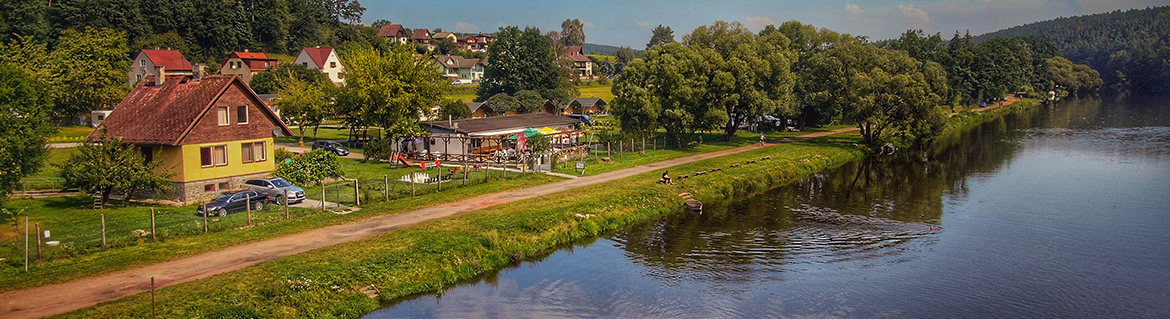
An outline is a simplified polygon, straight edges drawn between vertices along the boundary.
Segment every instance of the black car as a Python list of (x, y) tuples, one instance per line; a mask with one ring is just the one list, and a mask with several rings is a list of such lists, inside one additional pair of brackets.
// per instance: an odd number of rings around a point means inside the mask
[(582, 121), (584, 125), (588, 126), (592, 126), (596, 124), (595, 123), (591, 118), (589, 115), (579, 114), (569, 114), (568, 117)]
[(266, 201), (270, 200), (267, 194), (249, 190), (243, 190), (223, 193), (212, 201), (198, 207), (196, 214), (202, 216), (205, 209), (214, 215), (222, 217), (230, 213), (245, 211), (249, 202), (250, 202), (252, 210), (262, 210)]
[(345, 156), (350, 153), (349, 149), (335, 142), (329, 141), (315, 141), (312, 146), (312, 150), (320, 149), (324, 149), (333, 153), (339, 156)]

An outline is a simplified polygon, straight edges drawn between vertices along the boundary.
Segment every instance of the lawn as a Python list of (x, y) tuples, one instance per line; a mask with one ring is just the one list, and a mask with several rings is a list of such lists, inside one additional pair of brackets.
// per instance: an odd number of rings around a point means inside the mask
[(611, 91), (612, 87), (611, 84), (604, 85), (596, 84), (596, 82), (590, 82), (590, 83), (579, 88), (580, 97), (587, 98), (601, 98), (608, 103), (613, 103), (614, 96)]
[(58, 179), (58, 173), (60, 169), (56, 166), (66, 162), (73, 155), (78, 153), (78, 149), (74, 147), (72, 148), (49, 148), (47, 156), (44, 163), (39, 171), (34, 174), (21, 179), (21, 184), (24, 189), (29, 190), (39, 190), (60, 189), (61, 185)]
[(69, 126), (61, 126), (57, 127), (58, 130), (56, 134), (48, 138), (48, 143), (75, 143), (82, 142), (95, 130), (91, 127), (87, 126), (75, 126), (71, 125)]
[[(440, 185), (434, 183), (430, 184), (416, 183), (412, 186), (410, 182), (399, 180), (403, 177), (415, 173), (420, 173), (432, 177), (440, 173), (452, 177), (441, 184), (444, 192), (457, 187), (467, 187), (504, 180), (523, 178), (526, 174), (520, 174), (516, 172), (509, 172), (505, 175), (504, 171), (483, 168), (479, 169), (470, 166), (466, 171), (466, 184), (464, 180), (464, 169), (460, 166), (447, 166), (423, 171), (417, 166), (405, 167), (399, 164), (383, 163), (357, 159), (341, 158), (339, 160), (346, 181), (329, 182), (324, 196), (328, 202), (339, 202), (346, 205), (355, 204), (352, 179), (358, 179), (359, 194), (363, 204), (369, 204), (406, 198), (439, 192)], [(308, 198), (318, 200), (322, 198), (322, 187), (318, 185), (305, 187)]]
[(444, 100), (460, 100), (465, 103), (469, 103), (474, 101), (477, 96), (478, 85), (460, 85), (458, 86), (453, 86), (450, 92), (443, 97)]
[[(318, 140), (336, 140), (344, 141), (350, 138), (350, 133), (349, 129), (339, 125), (321, 125), (315, 133), (312, 127), (306, 127), (304, 134), (305, 136), (304, 141), (308, 144)], [(297, 143), (299, 139), (297, 136), (284, 136), (275, 138), (276, 143)], [(375, 137), (379, 136), (381, 130), (374, 128), (366, 130), (368, 136)], [(300, 130), (295, 127), (291, 129), (294, 134), (300, 134)], [(358, 131), (359, 136), (363, 131)]]

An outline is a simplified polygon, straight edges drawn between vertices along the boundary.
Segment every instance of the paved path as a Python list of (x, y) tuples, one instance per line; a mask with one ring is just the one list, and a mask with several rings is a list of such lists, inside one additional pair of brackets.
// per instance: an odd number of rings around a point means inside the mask
[[(176, 260), (148, 265), (140, 268), (110, 273), (63, 283), (0, 293), (0, 318), (36, 318), (64, 313), (148, 291), (151, 276), (155, 277), (159, 288), (192, 281), (222, 273), (238, 270), (251, 265), (342, 243), (359, 240), (422, 222), (470, 212), (489, 207), (615, 180), (675, 166), (762, 148), (759, 144), (652, 163), (590, 176), (586, 176), (532, 187), (483, 195), (459, 201), (397, 214), (375, 217), (364, 221), (309, 230), (299, 233), (261, 241), (242, 244)], [(852, 128), (810, 134), (768, 142), (773, 145), (798, 141), (856, 130)]]
[(48, 148), (69, 148), (78, 147), (83, 143), (51, 143), (47, 144)]

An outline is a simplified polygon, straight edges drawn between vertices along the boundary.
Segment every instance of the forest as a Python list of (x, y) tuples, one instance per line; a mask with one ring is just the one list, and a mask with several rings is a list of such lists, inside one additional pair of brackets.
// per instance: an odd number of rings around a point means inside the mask
[(1151, 8), (1109, 12), (1091, 15), (1068, 17), (1022, 25), (974, 37), (972, 41), (979, 43), (999, 37), (1011, 37), (1037, 35), (1047, 37), (1056, 45), (1060, 55), (1076, 63), (1086, 64), (1100, 72), (1106, 87), (1118, 90), (1128, 90), (1140, 92), (1170, 92), (1170, 40), (1170, 5)]

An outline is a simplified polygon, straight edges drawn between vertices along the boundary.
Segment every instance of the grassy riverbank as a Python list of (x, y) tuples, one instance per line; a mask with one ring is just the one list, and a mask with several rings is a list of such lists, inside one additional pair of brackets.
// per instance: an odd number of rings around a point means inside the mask
[[(681, 180), (675, 185), (656, 184), (660, 172), (651, 172), (613, 182), (493, 207), (477, 212), (424, 223), (364, 240), (333, 246), (197, 281), (166, 288), (158, 291), (162, 317), (219, 317), (237, 314), (265, 317), (359, 317), (394, 299), (414, 294), (438, 291), (450, 284), (510, 265), (513, 253), (522, 256), (538, 255), (573, 241), (627, 225), (632, 222), (676, 211), (683, 200), (677, 194), (690, 191), (703, 201), (731, 200), (796, 180), (813, 172), (844, 163), (863, 155), (864, 150), (854, 145), (860, 141), (856, 132), (740, 153), (671, 168), (679, 175), (721, 167), (723, 171)], [(65, 315), (69, 317), (124, 317), (149, 313), (149, 295), (141, 294)]]

